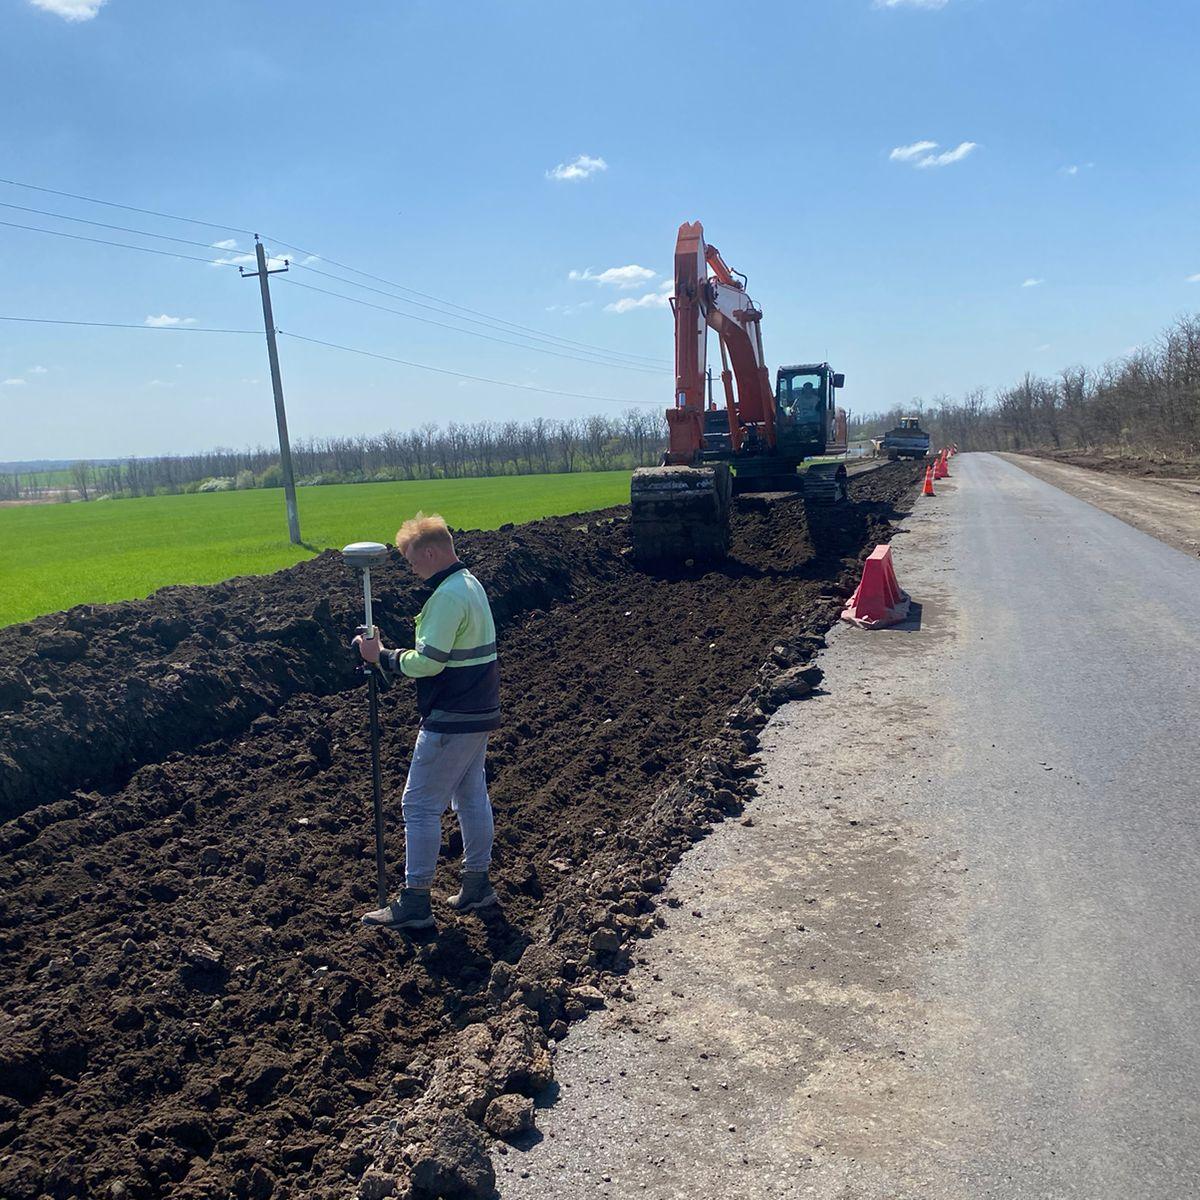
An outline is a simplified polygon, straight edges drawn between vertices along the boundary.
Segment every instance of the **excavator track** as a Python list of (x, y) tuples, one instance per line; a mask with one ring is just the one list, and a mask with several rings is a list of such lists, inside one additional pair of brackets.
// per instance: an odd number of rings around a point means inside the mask
[(806, 504), (819, 505), (830, 505), (844, 502), (849, 499), (848, 476), (844, 462), (811, 464), (801, 474), (802, 489)]
[(731, 472), (727, 464), (719, 463), (705, 466), (666, 466), (636, 469), (632, 477), (630, 526), (633, 558), (642, 563), (675, 563), (719, 560), (727, 557), (730, 541), (729, 515), (732, 486)]

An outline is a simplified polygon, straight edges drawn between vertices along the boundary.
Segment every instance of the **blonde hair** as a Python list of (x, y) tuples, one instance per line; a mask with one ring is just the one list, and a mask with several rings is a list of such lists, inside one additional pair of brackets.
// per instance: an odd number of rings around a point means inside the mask
[(416, 515), (403, 523), (397, 532), (395, 542), (401, 553), (406, 554), (411, 549), (420, 550), (431, 546), (440, 545), (453, 550), (453, 539), (446, 522), (440, 514), (425, 514), (419, 510)]

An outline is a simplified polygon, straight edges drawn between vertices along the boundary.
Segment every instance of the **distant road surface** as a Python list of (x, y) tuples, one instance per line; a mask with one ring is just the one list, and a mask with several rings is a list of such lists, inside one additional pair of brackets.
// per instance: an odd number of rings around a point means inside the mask
[(753, 823), (726, 822), (683, 859), (671, 878), (666, 928), (640, 947), (642, 962), (629, 977), (637, 995), (576, 1027), (558, 1050), (559, 1100), (539, 1114), (540, 1143), (495, 1158), (504, 1200), (590, 1195), (710, 1198), (1182, 1200), (1200, 1189), (1200, 562), (994, 455), (959, 455), (934, 500), (921, 500), (894, 545), (900, 582), (920, 604), (919, 622), (872, 634), (841, 626), (822, 657), (826, 692), (783, 708), (765, 731), (760, 795), (746, 810)]

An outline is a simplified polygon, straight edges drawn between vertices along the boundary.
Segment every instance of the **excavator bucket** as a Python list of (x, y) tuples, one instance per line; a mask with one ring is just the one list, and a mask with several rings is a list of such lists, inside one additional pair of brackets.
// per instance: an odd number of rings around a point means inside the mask
[(847, 470), (843, 463), (811, 463), (801, 474), (803, 493), (806, 503), (820, 505), (841, 503), (849, 499)]
[(708, 466), (668, 466), (636, 469), (632, 477), (630, 529), (634, 559), (644, 563), (722, 560), (728, 553), (730, 538), (729, 522), (731, 487), (731, 473), (727, 463)]

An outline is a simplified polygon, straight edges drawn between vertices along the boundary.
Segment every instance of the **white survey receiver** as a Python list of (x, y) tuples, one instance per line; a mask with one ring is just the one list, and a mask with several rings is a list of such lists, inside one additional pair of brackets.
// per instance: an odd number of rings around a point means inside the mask
[(364, 617), (365, 637), (370, 638), (375, 636), (373, 617), (370, 572), (371, 568), (383, 565), (388, 559), (390, 549), (383, 543), (364, 541), (347, 544), (341, 552), (348, 567), (362, 571), (364, 602)]

